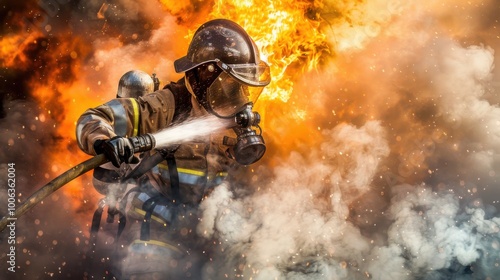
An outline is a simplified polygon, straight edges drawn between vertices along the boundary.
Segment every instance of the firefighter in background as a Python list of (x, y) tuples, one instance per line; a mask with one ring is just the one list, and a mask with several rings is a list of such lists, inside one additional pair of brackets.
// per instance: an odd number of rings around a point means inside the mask
[[(159, 85), (159, 81), (155, 81), (156, 75), (151, 76), (145, 72), (140, 70), (131, 70), (122, 75), (119, 81), (116, 98), (128, 98), (127, 102), (132, 105), (133, 108), (139, 108), (137, 99), (142, 96), (155, 91)], [(94, 169), (93, 178), (93, 184), (96, 190), (100, 193), (106, 195), (110, 194), (110, 184), (115, 184), (119, 182), (121, 177), (125, 175), (129, 167), (128, 165), (124, 164), (117, 168), (111, 163), (108, 163)], [(120, 102), (110, 102), (108, 106), (112, 106), (114, 114), (116, 112), (114, 119), (114, 130), (117, 135), (122, 136), (127, 136), (124, 124), (126, 122), (125, 115), (125, 108)], [(131, 136), (137, 136), (137, 130), (134, 130)], [(138, 118), (134, 119), (134, 123), (139, 121)]]
[[(179, 81), (168, 84), (163, 89), (139, 98), (137, 109), (126, 99), (116, 99), (96, 108), (87, 110), (79, 119), (77, 125), (77, 141), (83, 151), (92, 155), (103, 153), (117, 167), (124, 162), (131, 163), (134, 158), (132, 143), (125, 137), (134, 135), (136, 131), (140, 135), (151, 133), (186, 120), (211, 114), (232, 123), (226, 131), (164, 149), (149, 152), (132, 172), (133, 176), (126, 176), (137, 181), (139, 186), (132, 189), (123, 196), (124, 205), (120, 210), (126, 213), (126, 222), (118, 241), (123, 250), (114, 273), (120, 279), (167, 279), (200, 278), (197, 262), (204, 255), (196, 249), (201, 238), (196, 236), (197, 207), (208, 190), (220, 184), (234, 166), (251, 164), (259, 160), (265, 152), (265, 146), (259, 125), (260, 115), (252, 110), (252, 106), (265, 86), (270, 82), (269, 66), (261, 60), (256, 45), (243, 28), (230, 20), (216, 19), (203, 24), (195, 33), (185, 56), (174, 62), (175, 72), (185, 74)], [(119, 134), (117, 129), (123, 129), (126, 134)]]
[(159, 81), (154, 72), (151, 76), (145, 72), (140, 70), (131, 70), (122, 75), (119, 81), (117, 93), (116, 98), (138, 98), (159, 89)]
[[(92, 259), (96, 259), (96, 256), (106, 256), (108, 251), (113, 250), (114, 246), (108, 240), (114, 236), (118, 230), (116, 226), (106, 225), (116, 223), (116, 218), (121, 216), (117, 206), (126, 189), (134, 186), (130, 180), (127, 184), (121, 182), (122, 178), (127, 174), (138, 160), (134, 157), (134, 163), (127, 164), (123, 163), (119, 167), (115, 167), (112, 163), (106, 163), (94, 169), (92, 181), (95, 189), (104, 196), (99, 202), (93, 216), (90, 232), (90, 253), (93, 257), (87, 260), (87, 266), (92, 266)], [(141, 70), (131, 70), (122, 75), (118, 83), (116, 98), (124, 98), (131, 104), (133, 108), (138, 108), (138, 98), (159, 89), (159, 80), (154, 72), (152, 76)], [(120, 103), (114, 102), (108, 104), (113, 107), (113, 111), (116, 112), (114, 127), (117, 135), (126, 136), (126, 131), (121, 127), (126, 121), (124, 118), (125, 107)], [(105, 226), (101, 226), (101, 218), (107, 205), (107, 217)], [(96, 235), (102, 229), (100, 238)], [(109, 264), (100, 262), (100, 265), (105, 266)], [(137, 131), (134, 131), (132, 136), (137, 135)], [(138, 123), (138, 118), (133, 121)]]

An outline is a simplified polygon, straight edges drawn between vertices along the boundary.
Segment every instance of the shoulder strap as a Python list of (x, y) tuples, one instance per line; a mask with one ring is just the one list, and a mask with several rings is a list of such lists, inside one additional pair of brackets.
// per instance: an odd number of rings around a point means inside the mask
[(177, 166), (174, 154), (178, 147), (174, 149), (168, 150), (164, 149), (159, 151), (159, 152), (167, 162), (168, 169), (169, 173), (173, 203), (176, 204), (180, 203), (180, 183), (179, 176), (177, 168)]

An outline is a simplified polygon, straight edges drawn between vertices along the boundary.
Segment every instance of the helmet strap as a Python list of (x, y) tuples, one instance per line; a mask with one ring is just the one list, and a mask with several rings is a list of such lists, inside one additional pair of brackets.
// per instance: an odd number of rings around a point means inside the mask
[(209, 112), (211, 112), (208, 105), (207, 96), (207, 90), (211, 85), (223, 71), (215, 63), (211, 62), (199, 66), (185, 72), (185, 76), (186, 86), (191, 94), (195, 97), (199, 104)]

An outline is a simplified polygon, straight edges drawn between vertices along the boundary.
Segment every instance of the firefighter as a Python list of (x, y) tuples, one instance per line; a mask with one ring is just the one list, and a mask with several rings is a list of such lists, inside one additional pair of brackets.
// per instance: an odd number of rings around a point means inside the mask
[(138, 185), (123, 196), (121, 211), (125, 212), (126, 222), (120, 223), (119, 248), (123, 248), (116, 274), (119, 279), (166, 279), (199, 278), (199, 268), (196, 264), (200, 256), (196, 251), (200, 238), (196, 238), (196, 209), (205, 194), (223, 181), (232, 167), (251, 164), (259, 160), (266, 150), (259, 125), (260, 115), (251, 108), (265, 86), (270, 82), (269, 66), (261, 60), (257, 46), (244, 29), (234, 22), (224, 19), (216, 19), (201, 25), (195, 33), (185, 56), (174, 62), (175, 72), (185, 74), (181, 80), (167, 84), (163, 89), (139, 98), (137, 108), (128, 99), (115, 99), (96, 108), (87, 110), (77, 122), (77, 139), (79, 147), (85, 152), (92, 155), (103, 153), (117, 167), (124, 163), (130, 163), (134, 161), (133, 144), (127, 137), (137, 134), (154, 133), (166, 127), (211, 114), (232, 123), (226, 131), (163, 149), (150, 151), (127, 177), (136, 181)]
[(119, 81), (117, 93), (116, 98), (138, 98), (144, 95), (152, 92), (157, 90), (157, 82), (160, 83), (154, 72), (151, 76), (145, 72), (140, 70), (131, 70), (122, 75)]
[[(131, 70), (122, 75), (118, 83), (116, 98), (128, 98), (128, 102), (134, 107), (138, 107), (137, 99), (144, 95), (155, 91), (155, 81), (156, 75), (151, 76), (145, 72), (140, 70)], [(94, 169), (93, 178), (93, 184), (96, 190), (101, 194), (114, 196), (114, 184), (118, 183), (121, 177), (125, 175), (129, 167), (128, 165), (123, 164), (118, 168), (114, 167), (111, 163), (109, 163)], [(109, 104), (117, 114), (115, 120), (115, 127), (119, 127), (121, 123), (125, 122), (125, 108), (120, 103), (114, 102)], [(120, 136), (126, 136), (126, 130), (118, 128), (120, 129), (115, 129), (115, 133)], [(133, 131), (132, 136), (136, 136), (138, 131)], [(133, 121), (138, 123), (138, 119)]]
[[(117, 208), (119, 200), (127, 188), (131, 188), (135, 185), (124, 183), (120, 183), (122, 179), (133, 166), (133, 164), (122, 163), (119, 167), (115, 167), (112, 163), (106, 163), (94, 169), (92, 181), (95, 189), (104, 196), (99, 202), (93, 216), (91, 227), (90, 252), (93, 258), (87, 258), (87, 267), (92, 266), (92, 260), (101, 255), (106, 256), (108, 251), (113, 249), (113, 245), (108, 241), (112, 236), (116, 234), (117, 229), (116, 225), (112, 226), (115, 222), (120, 213)], [(158, 89), (159, 81), (155, 74), (151, 76), (145, 72), (140, 70), (131, 70), (122, 75), (119, 80), (116, 94), (116, 98), (125, 98), (134, 107), (138, 108), (138, 98), (154, 91)], [(126, 112), (121, 103), (110, 103), (116, 113), (115, 124), (117, 125), (121, 122), (125, 122), (124, 116), (120, 116), (120, 112)], [(107, 208), (107, 216), (106, 223), (101, 227), (101, 219), (106, 206)], [(114, 131), (121, 136), (126, 136), (126, 131), (118, 129)], [(109, 262), (103, 263), (101, 261), (100, 266), (106, 266)], [(101, 228), (101, 238), (96, 237)], [(138, 131), (133, 131), (132, 136), (136, 135)], [(135, 158), (135, 164), (139, 158)]]

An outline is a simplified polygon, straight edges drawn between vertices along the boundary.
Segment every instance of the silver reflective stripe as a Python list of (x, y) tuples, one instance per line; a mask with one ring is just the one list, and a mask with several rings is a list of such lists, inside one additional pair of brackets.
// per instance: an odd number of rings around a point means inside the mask
[(103, 119), (97, 116), (89, 115), (87, 115), (80, 121), (77, 127), (76, 133), (77, 137), (77, 141), (80, 143), (82, 143), (81, 139), (83, 127), (91, 121), (94, 120), (98, 120), (99, 125), (103, 127), (104, 127), (110, 131), (113, 131), (112, 127)]
[[(153, 213), (160, 217), (164, 220), (168, 222), (171, 222), (173, 214), (171, 208), (164, 205), (158, 204), (153, 209)], [(148, 194), (144, 193), (140, 193), (137, 197), (138, 199), (144, 203), (146, 201), (150, 198), (151, 198)]]
[(114, 132), (119, 136), (126, 136), (127, 130), (127, 116), (126, 111), (122, 104), (117, 100), (116, 99), (107, 103), (108, 106), (112, 109), (114, 118)]
[(213, 182), (214, 182), (215, 185), (219, 185), (225, 180), (227, 176), (226, 176), (220, 175), (222, 176), (216, 176), (216, 177)]
[(144, 202), (151, 197), (147, 194), (145, 193), (140, 193), (137, 198), (143, 202)]
[(81, 135), (83, 128), (86, 123), (92, 119), (92, 116), (88, 115), (84, 117), (77, 126), (76, 135), (77, 137), (77, 141), (80, 143), (82, 143), (81, 139)]
[(154, 213), (165, 220), (165, 221), (170, 222), (172, 221), (173, 214), (171, 208), (164, 205), (157, 205), (154, 209)]

